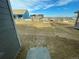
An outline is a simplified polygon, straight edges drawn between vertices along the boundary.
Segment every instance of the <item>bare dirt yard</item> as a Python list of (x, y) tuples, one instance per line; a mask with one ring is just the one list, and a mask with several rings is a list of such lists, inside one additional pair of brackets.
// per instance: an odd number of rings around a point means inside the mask
[(47, 47), (49, 50), (51, 57), (51, 59), (79, 59), (79, 30), (74, 29), (73, 27), (73, 23), (66, 23), (58, 22), (60, 23), (56, 22), (36, 22), (28, 21), (18, 20), (20, 21), (15, 21), (17, 29), (18, 34), (20, 38), (19, 40), (20, 40), (21, 45), (21, 49), (16, 58), (17, 59), (25, 59), (27, 54), (28, 49), (32, 47), (37, 47), (37, 43), (38, 44), (41, 44), (39, 45), (38, 45), (39, 47), (44, 46), (42, 47)]

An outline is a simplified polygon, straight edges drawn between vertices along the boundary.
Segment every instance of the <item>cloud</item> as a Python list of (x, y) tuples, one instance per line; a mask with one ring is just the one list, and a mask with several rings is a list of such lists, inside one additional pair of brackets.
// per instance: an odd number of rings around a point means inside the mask
[(10, 0), (11, 2), (12, 7), (15, 8), (20, 8), (25, 9), (25, 8), (29, 10), (29, 11), (33, 11), (43, 9), (47, 9), (51, 7), (58, 6), (63, 6), (75, 1), (77, 0), (55, 0), (57, 1), (51, 0)]
[(55, 4), (51, 4), (47, 5), (43, 8), (46, 9), (47, 9), (51, 7), (55, 6)]
[(21, 2), (23, 1), (19, 0), (10, 0), (12, 8), (15, 9), (26, 9), (26, 5)]
[(52, 0), (30, 0), (32, 1), (28, 0), (24, 0), (20, 3), (24, 3), (22, 4), (25, 5), (27, 9), (29, 9), (31, 11), (42, 9), (45, 9), (50, 7), (51, 4), (52, 7), (52, 3), (50, 4), (50, 1)]
[(74, 1), (75, 0), (59, 0), (56, 4), (56, 6), (61, 6), (66, 5)]

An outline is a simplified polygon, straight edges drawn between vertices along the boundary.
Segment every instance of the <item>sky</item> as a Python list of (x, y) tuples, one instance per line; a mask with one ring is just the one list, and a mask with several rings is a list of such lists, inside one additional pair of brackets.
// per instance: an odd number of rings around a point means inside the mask
[(74, 16), (74, 12), (78, 10), (79, 10), (79, 0), (10, 0), (12, 8), (15, 9), (27, 9), (28, 10), (30, 15), (33, 14), (44, 14), (45, 16), (54, 17), (63, 17), (61, 16), (65, 17), (69, 17), (68, 16), (70, 17)]

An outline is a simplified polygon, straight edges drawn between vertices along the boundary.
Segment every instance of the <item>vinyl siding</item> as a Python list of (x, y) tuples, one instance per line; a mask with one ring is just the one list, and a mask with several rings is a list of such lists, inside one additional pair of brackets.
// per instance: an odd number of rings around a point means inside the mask
[(16, 33), (13, 21), (10, 9), (8, 5), (8, 0), (0, 0), (0, 59), (14, 59), (15, 56), (17, 51), (18, 51), (20, 47), (18, 39)]

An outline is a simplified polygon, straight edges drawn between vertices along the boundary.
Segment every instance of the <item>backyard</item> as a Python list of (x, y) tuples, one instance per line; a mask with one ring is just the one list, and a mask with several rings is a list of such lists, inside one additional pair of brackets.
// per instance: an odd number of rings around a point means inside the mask
[[(16, 58), (17, 59), (25, 59), (27, 54), (27, 52), (29, 49), (30, 48), (39, 46), (37, 47), (47, 47), (49, 50), (51, 57), (51, 59), (79, 59), (79, 30), (74, 29), (74, 22), (68, 22), (66, 23), (53, 21), (51, 22), (43, 22), (39, 21), (41, 22), (36, 22), (20, 20), (16, 20), (15, 22), (18, 34), (20, 39), (21, 49)], [(38, 45), (39, 44), (41, 45)]]

